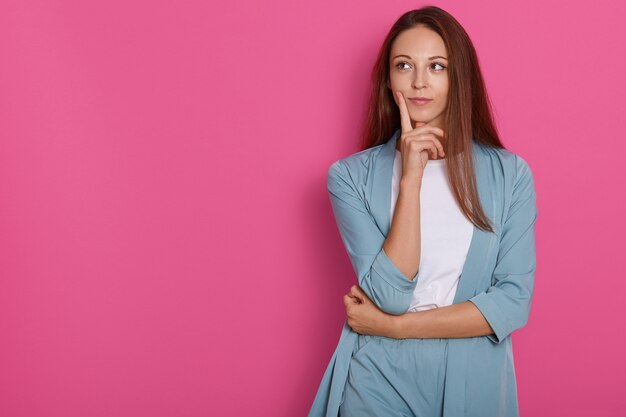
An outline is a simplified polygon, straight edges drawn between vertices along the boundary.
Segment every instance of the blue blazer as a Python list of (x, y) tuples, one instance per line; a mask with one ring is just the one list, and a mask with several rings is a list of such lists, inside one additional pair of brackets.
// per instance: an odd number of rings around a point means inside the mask
[[(472, 140), (472, 147), (478, 191), (482, 207), (494, 226), (495, 233), (486, 232), (474, 226), (473, 235), (454, 299), (454, 304), (469, 300), (474, 303), (494, 330), (494, 334), (477, 337), (449, 339), (445, 386), (444, 413), (446, 417), (467, 417), (518, 416), (517, 391), (511, 337), (511, 333), (527, 324), (532, 298), (536, 266), (535, 223), (537, 216), (536, 197), (533, 175), (526, 161), (508, 150), (488, 147)], [(359, 285), (379, 308), (391, 314), (403, 314), (409, 309), (413, 291), (419, 278), (408, 280), (384, 252), (383, 245), (390, 228), (390, 208), (392, 173), (397, 139), (401, 132), (399, 128), (386, 143), (359, 152), (334, 162), (328, 170), (327, 187), (338, 228), (356, 274)], [(308, 416), (337, 417), (357, 336), (345, 321), (335, 352), (325, 372)]]

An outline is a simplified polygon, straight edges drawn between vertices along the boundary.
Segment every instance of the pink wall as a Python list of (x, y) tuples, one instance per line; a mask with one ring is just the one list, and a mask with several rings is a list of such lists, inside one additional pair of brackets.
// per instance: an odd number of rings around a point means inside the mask
[[(4, 0), (0, 6), (0, 382), (0, 415), (9, 417), (54, 416), (305, 416), (337, 340), (345, 316), (341, 298), (355, 279), (333, 219), (324, 177), (330, 163), (357, 150), (356, 130), (362, 119), (371, 64), (383, 35), (399, 14), (426, 3), (365, 1), (237, 1), (227, 2), (109, 1), (105, 2)], [(538, 269), (533, 309), (528, 326), (513, 334), (522, 416), (623, 416), (626, 363), (621, 353), (626, 350), (623, 256), (626, 228), (624, 182), (626, 61), (624, 49), (626, 7), (622, 1), (549, 4), (535, 0), (523, 2), (438, 1), (464, 25), (476, 45), (505, 145), (528, 160), (535, 174), (539, 209), (537, 225)]]

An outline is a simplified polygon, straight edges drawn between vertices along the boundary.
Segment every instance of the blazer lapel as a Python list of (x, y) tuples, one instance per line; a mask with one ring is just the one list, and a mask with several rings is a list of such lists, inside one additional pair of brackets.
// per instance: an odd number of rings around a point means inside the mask
[[(472, 238), (464, 266), (458, 284), (453, 302), (454, 304), (468, 300), (477, 294), (477, 288), (489, 262), (491, 250), (497, 241), (496, 233), (487, 232), (480, 229), (474, 225)], [(489, 163), (488, 158), (481, 146), (472, 140), (471, 142), (478, 193), (481, 205), (486, 215), (490, 220), (496, 232), (498, 227), (495, 223), (496, 201), (493, 194), (495, 189), (491, 184), (489, 173)]]
[[(402, 132), (399, 128), (383, 146), (373, 162), (372, 176), (373, 174), (370, 207), (372, 216), (384, 236), (388, 236), (391, 220), (390, 216), (391, 198), (391, 186), (396, 146), (397, 140)], [(474, 225), (472, 237), (464, 266), (459, 281), (453, 303), (465, 301), (476, 295), (476, 286), (487, 265), (486, 258), (492, 245), (496, 242), (495, 235), (481, 230)], [(482, 207), (488, 217), (493, 221), (495, 212), (495, 200), (490, 186), (489, 173), (483, 152), (474, 140), (471, 141), (478, 192)]]
[(374, 159), (372, 173), (373, 177), (370, 207), (372, 215), (383, 235), (388, 236), (391, 221), (390, 217), (391, 199), (391, 186), (393, 171), (393, 166), (397, 140), (401, 133), (401, 129), (397, 129), (390, 139), (382, 146), (378, 156)]

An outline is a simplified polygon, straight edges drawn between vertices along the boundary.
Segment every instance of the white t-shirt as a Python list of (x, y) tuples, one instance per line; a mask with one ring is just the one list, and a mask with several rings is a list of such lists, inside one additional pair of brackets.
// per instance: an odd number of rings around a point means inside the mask
[[(457, 285), (466, 259), (473, 233), (473, 225), (463, 214), (455, 200), (447, 180), (445, 159), (439, 160), (428, 160), (423, 175), (420, 194), (421, 257), (420, 259), (418, 280), (408, 311), (421, 311), (453, 304)], [(402, 173), (401, 152), (396, 150), (393, 169), (390, 218), (392, 222), (399, 189), (399, 183)]]

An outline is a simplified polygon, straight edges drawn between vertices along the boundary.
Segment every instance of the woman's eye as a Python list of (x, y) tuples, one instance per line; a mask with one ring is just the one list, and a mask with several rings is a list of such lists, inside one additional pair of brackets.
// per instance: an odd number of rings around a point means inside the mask
[(442, 70), (446, 68), (446, 67), (439, 63), (433, 63), (433, 66), (438, 66), (441, 68), (434, 68), (437, 70)]
[(405, 62), (400, 62), (396, 64), (396, 68), (400, 69), (404, 69), (401, 67), (404, 65), (409, 65)]

